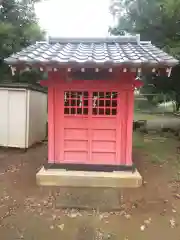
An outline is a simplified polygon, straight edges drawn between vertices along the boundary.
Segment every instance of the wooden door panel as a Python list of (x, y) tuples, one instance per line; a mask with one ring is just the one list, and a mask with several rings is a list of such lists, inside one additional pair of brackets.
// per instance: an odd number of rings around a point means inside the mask
[(92, 152), (92, 157), (91, 164), (105, 164), (109, 165), (111, 164), (115, 164), (116, 160), (116, 154), (114, 153), (98, 152)]
[(72, 85), (70, 92), (66, 89), (62, 89), (64, 98), (63, 121), (62, 131), (63, 133), (63, 145), (62, 149), (63, 153), (60, 155), (64, 157), (59, 162), (69, 163), (96, 164), (118, 164), (117, 158), (119, 149), (117, 145), (118, 134), (117, 129), (119, 123), (118, 116), (119, 118), (118, 107), (118, 92), (102, 91), (98, 92), (98, 90), (95, 91), (88, 88), (87, 89), (84, 82), (84, 89), (81, 88), (81, 90), (77, 89)]
[(88, 159), (88, 152), (84, 151), (64, 151), (64, 161), (62, 162), (67, 163), (87, 163)]
[(73, 139), (75, 140), (65, 140), (64, 143), (64, 149), (65, 151), (72, 150), (76, 150), (83, 151), (81, 150), (85, 151), (86, 150), (87, 152), (88, 146), (88, 140), (77, 140)]
[(105, 140), (101, 141), (92, 141), (92, 151), (96, 151), (105, 152), (109, 151), (110, 152), (116, 152), (116, 141), (110, 141)]
[(91, 123), (89, 124), (91, 124), (91, 128), (94, 129), (101, 130), (102, 128), (102, 132), (104, 130), (115, 130), (116, 128), (117, 123), (116, 118), (106, 117), (107, 116), (103, 117), (92, 117)]
[(64, 119), (65, 119), (64, 124), (64, 128), (67, 129), (87, 129), (88, 127), (89, 122), (88, 121), (88, 117), (76, 116), (72, 117), (74, 116), (65, 116)]
[(115, 141), (116, 139), (116, 131), (114, 128), (113, 130), (107, 129), (93, 129), (92, 132), (92, 140), (107, 141), (107, 140), (111, 141)]
[(64, 130), (64, 139), (67, 140), (65, 139), (72, 140), (88, 140), (88, 129), (75, 129), (75, 128), (73, 129), (69, 128), (69, 129), (67, 128), (65, 129)]

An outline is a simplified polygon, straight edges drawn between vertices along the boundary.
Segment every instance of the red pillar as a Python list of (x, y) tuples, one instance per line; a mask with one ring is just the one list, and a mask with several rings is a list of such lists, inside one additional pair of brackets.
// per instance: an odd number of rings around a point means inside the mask
[(55, 157), (55, 135), (54, 137), (55, 132), (55, 128), (54, 123), (55, 123), (54, 118), (54, 87), (50, 86), (48, 88), (48, 163), (54, 163)]
[[(59, 153), (59, 147), (56, 147), (56, 143), (59, 143), (59, 134), (56, 134), (57, 131), (59, 131), (59, 121), (58, 123), (59, 117), (58, 119), (59, 113), (59, 95), (57, 95), (57, 91), (56, 90), (59, 84), (58, 83), (64, 79), (64, 72), (60, 73), (61, 72), (48, 72), (48, 80), (43, 80), (39, 83), (43, 86), (49, 87), (48, 88), (48, 163), (55, 163), (56, 161), (57, 156)], [(63, 97), (61, 100), (63, 101)]]
[(121, 119), (120, 124), (121, 124), (120, 128), (121, 136), (121, 159), (120, 161), (122, 165), (131, 166), (132, 166), (132, 143), (133, 137), (132, 139), (133, 132), (133, 128), (134, 108), (134, 88), (133, 81), (134, 83), (136, 73), (132, 72), (128, 72), (126, 73), (122, 73), (120, 83), (122, 87), (120, 98), (120, 111)]
[(133, 131), (133, 127), (134, 109), (134, 88), (132, 87), (127, 93), (127, 104), (128, 108), (127, 115), (126, 135), (126, 154), (125, 152), (126, 165), (132, 165), (132, 149)]

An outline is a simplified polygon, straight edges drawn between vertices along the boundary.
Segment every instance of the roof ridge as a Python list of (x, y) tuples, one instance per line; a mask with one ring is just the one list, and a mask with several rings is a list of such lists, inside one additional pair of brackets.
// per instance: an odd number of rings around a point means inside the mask
[(61, 43), (111, 43), (115, 42), (120, 43), (136, 43), (138, 44), (140, 40), (139, 37), (139, 35), (133, 35), (135, 36), (129, 35), (131, 36), (118, 36), (100, 37), (94, 37), (92, 38), (88, 37), (72, 38), (60, 37), (62, 38), (54, 37), (49, 37), (48, 41), (50, 44)]

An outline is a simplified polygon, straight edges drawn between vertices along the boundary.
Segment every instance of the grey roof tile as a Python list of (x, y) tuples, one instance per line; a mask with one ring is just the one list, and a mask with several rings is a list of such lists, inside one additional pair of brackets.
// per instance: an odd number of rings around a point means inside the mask
[(137, 37), (132, 37), (120, 37), (100, 38), (72, 39), (52, 39), (48, 42), (39, 42), (24, 49), (18, 53), (12, 54), (9, 58), (5, 59), (6, 63), (13, 65), (21, 63), (28, 64), (32, 65), (37, 63), (42, 65), (51, 64), (64, 65), (78, 64), (87, 65), (85, 64), (100, 65), (107, 64), (111, 66), (116, 65), (131, 65), (136, 67), (141, 66), (145, 64), (154, 65), (174, 66), (179, 62), (174, 58), (153, 45), (149, 42), (142, 42), (138, 41)]

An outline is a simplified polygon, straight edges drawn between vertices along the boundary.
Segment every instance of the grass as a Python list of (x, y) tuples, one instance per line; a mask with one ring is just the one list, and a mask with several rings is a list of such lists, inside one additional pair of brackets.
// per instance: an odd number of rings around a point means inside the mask
[(134, 115), (134, 119), (135, 121), (142, 120), (150, 120), (158, 118), (158, 116), (154, 114), (150, 114), (138, 112), (135, 112)]
[[(145, 134), (138, 132), (134, 132), (133, 137), (133, 148), (143, 155), (143, 158), (147, 161), (151, 162), (153, 164), (158, 165), (162, 165), (167, 164), (169, 170), (169, 167), (172, 171), (172, 177), (174, 181), (180, 181), (180, 154), (177, 150), (180, 146), (180, 141), (171, 134), (169, 133), (163, 133), (163, 137), (157, 134)], [(163, 117), (156, 113), (149, 114), (151, 113), (143, 113), (139, 111), (135, 111), (134, 116), (134, 120), (156, 120), (156, 118), (159, 122), (159, 118)], [(171, 118), (175, 118), (175, 116), (171, 113), (164, 113), (163, 116), (171, 121)]]
[(172, 138), (166, 137), (162, 137), (155, 135), (148, 134), (146, 135), (140, 134), (142, 133), (135, 132), (133, 136), (133, 148), (136, 149), (141, 149), (139, 150), (143, 152), (142, 153), (146, 154), (148, 160), (149, 159), (152, 163), (161, 164), (167, 162), (171, 160), (175, 163), (176, 162), (179, 166), (180, 164), (180, 157), (178, 153), (177, 152), (177, 148), (180, 144), (177, 140)]
[(175, 116), (173, 112), (156, 113), (144, 113), (139, 111), (135, 111), (134, 114), (134, 119), (135, 121), (142, 120), (151, 120), (158, 119), (163, 116), (164, 117), (171, 119), (172, 118), (180, 118), (177, 116)]
[(148, 102), (146, 98), (135, 98), (134, 105), (134, 111), (135, 109), (134, 116), (134, 120), (147, 120), (156, 119), (159, 115), (165, 115), (167, 114), (168, 116), (173, 115), (173, 106), (170, 102), (165, 104), (165, 103), (160, 104), (157, 106), (153, 105), (149, 102)]

